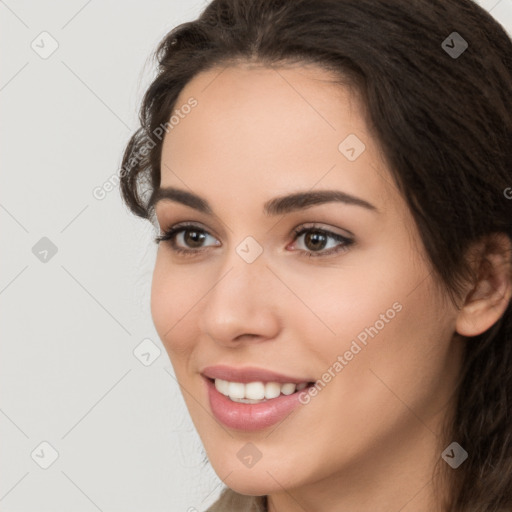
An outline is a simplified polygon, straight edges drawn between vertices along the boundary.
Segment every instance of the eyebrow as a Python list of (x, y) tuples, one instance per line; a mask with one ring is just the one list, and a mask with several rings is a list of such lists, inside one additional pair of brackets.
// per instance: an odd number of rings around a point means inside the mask
[[(319, 190), (300, 192), (274, 198), (266, 202), (263, 209), (264, 214), (268, 216), (272, 216), (284, 214), (326, 203), (333, 202), (340, 202), (345, 204), (359, 206), (375, 212), (380, 212), (374, 205), (365, 200), (344, 192), (336, 190)], [(205, 214), (212, 215), (213, 211), (207, 200), (191, 192), (185, 190), (172, 187), (160, 187), (153, 192), (148, 204), (148, 208), (154, 208), (157, 203), (163, 200), (169, 200), (179, 203), (197, 210)]]

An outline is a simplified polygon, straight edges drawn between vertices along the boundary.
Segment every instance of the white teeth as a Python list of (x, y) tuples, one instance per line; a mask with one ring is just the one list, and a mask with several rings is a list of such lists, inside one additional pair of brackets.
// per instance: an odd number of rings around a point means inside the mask
[(228, 396), (231, 400), (242, 403), (259, 403), (266, 400), (276, 398), (281, 394), (286, 395), (290, 395), (296, 391), (299, 391), (307, 387), (307, 382), (297, 384), (291, 383), (284, 383), (270, 382), (264, 383), (260, 381), (245, 383), (232, 382), (220, 379), (215, 379), (215, 387), (223, 395)]
[(295, 392), (296, 388), (296, 385), (292, 383), (286, 383), (281, 386), (281, 392), (285, 395), (289, 395)]
[(279, 396), (281, 392), (281, 385), (275, 382), (269, 382), (265, 384), (265, 398), (270, 399), (275, 398)]
[(253, 400), (260, 400), (265, 398), (265, 385), (261, 382), (253, 382), (245, 384), (245, 398)]
[(228, 394), (230, 398), (245, 398), (245, 385), (242, 383), (233, 382), (229, 382), (228, 387)]
[(255, 400), (243, 398), (240, 399), (236, 398), (237, 399), (230, 398), (231, 400), (239, 403), (243, 403), (254, 404), (262, 402), (266, 400)]
[(218, 391), (223, 394), (227, 396), (229, 395), (228, 389), (229, 385), (228, 381), (220, 379), (215, 379), (215, 386)]

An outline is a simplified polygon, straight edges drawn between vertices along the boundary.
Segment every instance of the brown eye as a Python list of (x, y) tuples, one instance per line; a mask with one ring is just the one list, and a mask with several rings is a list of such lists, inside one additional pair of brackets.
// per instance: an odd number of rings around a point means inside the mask
[(192, 255), (197, 254), (205, 250), (209, 246), (204, 244), (208, 237), (212, 238), (214, 242), (210, 245), (218, 246), (221, 244), (216, 239), (205, 230), (200, 227), (193, 224), (179, 224), (172, 227), (159, 236), (154, 239), (156, 243), (166, 242), (173, 251), (182, 255)]
[(204, 241), (206, 237), (205, 233), (201, 231), (188, 229), (182, 231), (183, 235), (183, 239), (187, 247), (193, 248), (197, 248), (201, 247), (201, 246)]
[[(313, 226), (311, 227), (304, 227), (295, 229), (294, 231), (299, 251), (299, 255), (303, 255), (313, 257), (327, 256), (333, 254), (345, 251), (354, 243), (354, 240), (330, 231)], [(300, 241), (301, 237), (304, 240)], [(300, 245), (304, 246), (301, 249)]]
[(314, 251), (322, 250), (325, 246), (327, 242), (327, 237), (323, 233), (311, 231), (305, 236), (304, 240), (306, 247), (311, 250)]

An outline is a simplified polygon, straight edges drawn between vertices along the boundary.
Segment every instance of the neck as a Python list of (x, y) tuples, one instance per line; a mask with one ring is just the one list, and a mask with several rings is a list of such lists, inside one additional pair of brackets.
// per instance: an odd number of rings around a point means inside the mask
[(369, 512), (388, 512), (392, 510), (403, 512), (448, 512), (448, 482), (444, 481), (444, 486), (440, 487), (436, 469), (446, 470), (442, 465), (447, 463), (439, 457), (443, 450), (450, 444), (451, 440), (445, 441), (446, 436), (442, 434), (446, 419), (440, 414), (437, 422), (432, 426), (425, 425), (415, 416), (411, 414), (411, 423), (416, 422), (416, 428), (408, 427), (407, 432), (395, 433), (391, 439), (380, 440), (367, 450), (365, 458), (361, 458), (342, 471), (303, 487), (283, 490), (268, 496), (268, 512), (303, 512), (308, 509), (317, 512)]

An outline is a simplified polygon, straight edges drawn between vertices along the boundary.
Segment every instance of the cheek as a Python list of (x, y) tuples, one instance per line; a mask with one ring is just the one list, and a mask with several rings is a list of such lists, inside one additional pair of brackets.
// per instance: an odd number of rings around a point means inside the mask
[[(408, 287), (389, 289), (381, 288), (379, 293), (370, 294), (365, 308), (358, 307), (339, 316), (334, 328), (340, 333), (331, 345), (323, 343), (323, 352), (326, 370), (330, 368), (335, 377), (325, 376), (331, 383), (322, 392), (328, 400), (332, 400), (332, 409), (337, 411), (336, 404), (343, 404), (337, 413), (341, 422), (349, 410), (354, 420), (353, 425), (361, 425), (374, 418), (366, 435), (373, 436), (376, 429), (391, 432), (400, 422), (408, 420), (413, 416), (407, 411), (413, 411), (427, 421), (439, 411), (446, 398), (442, 389), (451, 390), (449, 376), (453, 373), (449, 365), (452, 358), (450, 339), (450, 310), (443, 311), (427, 281), (412, 293)], [(358, 431), (347, 424), (347, 435), (356, 435)], [(341, 365), (333, 366), (338, 361)]]
[(191, 324), (188, 320), (193, 313), (192, 306), (199, 299), (187, 279), (179, 269), (173, 268), (166, 264), (164, 256), (158, 254), (153, 273), (151, 291), (151, 314), (156, 330), (170, 357), (179, 356), (191, 351), (190, 341), (193, 333), (189, 332)]
[(309, 354), (315, 353), (320, 364), (317, 369), (330, 383), (330, 378), (325, 372), (338, 375), (342, 372), (352, 374), (351, 378), (346, 380), (344, 386), (357, 387), (362, 376), (373, 363), (378, 362), (384, 356), (393, 359), (394, 364), (398, 363), (395, 357), (403, 340), (402, 331), (408, 327), (408, 321), (403, 319), (407, 316), (407, 305), (396, 299), (400, 295), (386, 287), (372, 288), (360, 287), (360, 283), (350, 284), (345, 280), (341, 286), (331, 285), (315, 296), (309, 295), (312, 310), (318, 311), (317, 318), (312, 314), (295, 314), (300, 327), (301, 338), (308, 346), (304, 347)]
[(304, 271), (284, 274), (284, 279), (296, 295), (289, 298), (289, 303), (283, 313), (290, 320), (289, 327), (298, 331), (306, 350), (318, 353), (325, 365), (330, 364), (340, 355), (351, 349), (351, 342), (356, 338), (362, 347), (376, 330), (380, 333), (389, 330), (389, 325), (397, 321), (397, 317), (403, 316), (401, 302), (406, 275), (395, 276), (381, 266), (382, 259), (364, 259), (359, 255), (351, 260), (335, 268), (319, 268), (312, 270), (309, 278), (304, 278)]
[[(449, 344), (446, 340), (450, 330), (450, 309), (441, 305), (441, 298), (437, 295), (430, 278), (424, 279), (428, 269), (411, 264), (410, 258), (402, 258), (391, 251), (382, 251), (378, 258), (359, 262), (360, 266), (348, 265), (335, 273), (326, 272), (325, 279), (319, 278), (313, 287), (296, 279), (293, 288), (299, 296), (306, 297), (310, 311), (302, 309), (293, 313), (308, 353), (314, 354), (320, 364), (317, 368), (328, 382), (337, 381), (331, 388), (341, 387), (342, 394), (365, 389), (372, 395), (370, 389), (380, 385), (383, 393), (390, 393), (378, 379), (375, 373), (395, 389), (403, 389), (405, 393), (415, 393), (410, 384), (424, 378), (423, 382), (437, 378), (445, 363)], [(346, 377), (335, 378), (342, 374)]]

